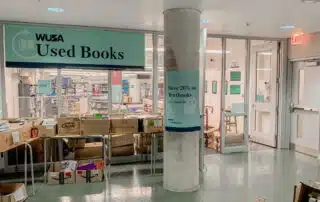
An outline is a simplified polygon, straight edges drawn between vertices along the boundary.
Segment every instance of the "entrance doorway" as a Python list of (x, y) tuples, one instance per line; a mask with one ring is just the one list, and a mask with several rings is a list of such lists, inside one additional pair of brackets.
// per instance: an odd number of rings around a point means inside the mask
[(205, 93), (205, 129), (206, 145), (210, 153), (215, 152), (222, 153), (245, 152), (249, 150), (250, 140), (255, 143), (263, 144), (272, 147), (277, 147), (277, 127), (278, 115), (277, 111), (278, 101), (278, 85), (277, 81), (279, 69), (279, 41), (254, 40), (221, 38), (207, 38), (207, 44), (206, 57), (207, 57), (204, 89)]

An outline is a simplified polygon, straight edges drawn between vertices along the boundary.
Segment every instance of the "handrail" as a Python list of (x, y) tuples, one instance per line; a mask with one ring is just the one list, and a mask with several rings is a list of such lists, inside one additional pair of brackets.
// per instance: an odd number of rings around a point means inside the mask
[(290, 107), (290, 111), (293, 112), (297, 110), (311, 112), (320, 112), (320, 108), (313, 108), (301, 105), (293, 104), (291, 104)]

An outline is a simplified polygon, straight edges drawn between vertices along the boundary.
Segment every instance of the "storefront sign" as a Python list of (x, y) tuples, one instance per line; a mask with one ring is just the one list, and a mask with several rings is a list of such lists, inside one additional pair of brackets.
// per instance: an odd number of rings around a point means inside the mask
[(144, 34), (139, 33), (119, 32), (99, 30), (80, 29), (64, 27), (63, 28), (51, 26), (46, 27), (42, 26), (38, 26), (11, 24), (5, 25), (5, 41), (6, 63), (6, 67), (18, 67), (33, 68), (37, 67), (46, 68), (58, 67), (79, 68), (83, 67), (93, 69), (101, 68), (102, 69), (140, 69), (144, 68), (145, 62), (145, 41)]
[(165, 105), (166, 103), (165, 112), (166, 116), (165, 127), (166, 131), (173, 132), (191, 132), (200, 130), (200, 120), (199, 97), (199, 69), (182, 69), (175, 71), (170, 71), (166, 72), (167, 80), (166, 88)]

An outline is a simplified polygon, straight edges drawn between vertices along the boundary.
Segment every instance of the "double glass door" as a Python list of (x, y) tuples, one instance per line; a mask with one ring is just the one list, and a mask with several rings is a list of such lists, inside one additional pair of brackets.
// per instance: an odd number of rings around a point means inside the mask
[(208, 143), (207, 147), (222, 153), (227, 153), (248, 151), (249, 145), (249, 134), (253, 142), (260, 143), (274, 147), (277, 147), (277, 117), (278, 95), (278, 86), (277, 82), (278, 72), (278, 42), (274, 41), (234, 39), (208, 38), (206, 54), (207, 59), (205, 75), (205, 117), (205, 131), (208, 131), (207, 136)]

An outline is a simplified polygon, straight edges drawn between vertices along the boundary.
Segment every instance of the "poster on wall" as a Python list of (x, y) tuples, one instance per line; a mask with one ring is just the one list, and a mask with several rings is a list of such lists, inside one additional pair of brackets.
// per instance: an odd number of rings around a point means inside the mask
[(181, 69), (179, 70), (167, 71), (166, 74), (167, 79), (166, 88), (165, 105), (166, 103), (165, 114), (165, 127), (166, 131), (173, 132), (191, 132), (200, 130), (200, 120), (199, 97), (199, 69)]
[(132, 70), (139, 69), (143, 69), (145, 65), (145, 37), (143, 33), (123, 32), (108, 31), (99, 29), (83, 29), (70, 27), (44, 26), (33, 26), (29, 24), (5, 24), (5, 49), (6, 67), (35, 68), (46, 68), (59, 67), (78, 68), (101, 69), (128, 69)]
[(230, 74), (230, 81), (241, 81), (241, 71), (231, 71)]
[(240, 95), (241, 93), (241, 85), (230, 85), (230, 95)]
[(212, 94), (217, 94), (217, 81), (212, 81)]
[(38, 80), (38, 94), (43, 95), (49, 95), (52, 90), (51, 89), (51, 80)]

